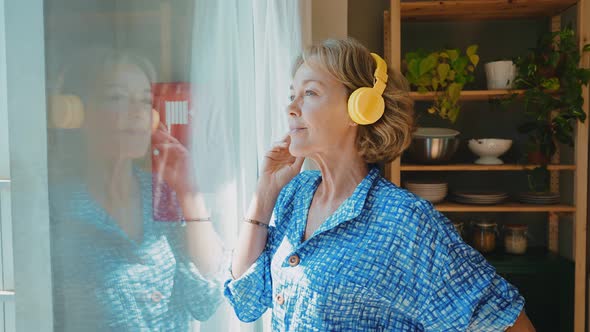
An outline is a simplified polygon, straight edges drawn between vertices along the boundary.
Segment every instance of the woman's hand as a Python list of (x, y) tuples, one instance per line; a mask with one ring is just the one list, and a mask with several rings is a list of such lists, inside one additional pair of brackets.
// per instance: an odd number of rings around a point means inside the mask
[(289, 148), (291, 140), (290, 135), (286, 135), (283, 139), (275, 143), (271, 149), (265, 154), (261, 175), (259, 181), (259, 190), (267, 190), (276, 194), (300, 172), (305, 157), (295, 157), (289, 153)]
[(290, 136), (286, 135), (281, 141), (275, 143), (273, 146), (265, 155), (261, 174), (258, 181), (256, 192), (252, 200), (246, 217), (265, 223), (269, 222), (277, 198), (281, 189), (295, 177), (299, 172), (302, 166), (304, 159), (303, 157), (295, 157), (289, 153)]
[(187, 149), (175, 138), (170, 134), (164, 124), (160, 123), (158, 127), (152, 135), (152, 170), (156, 177), (158, 182), (164, 181), (168, 185), (175, 191), (178, 197), (193, 194), (197, 192), (197, 186), (191, 159)]

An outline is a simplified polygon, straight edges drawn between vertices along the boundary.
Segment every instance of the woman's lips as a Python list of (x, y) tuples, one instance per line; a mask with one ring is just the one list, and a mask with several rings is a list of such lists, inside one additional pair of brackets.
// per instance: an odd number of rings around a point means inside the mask
[(296, 134), (301, 132), (307, 129), (305, 128), (294, 128), (290, 130), (290, 134)]

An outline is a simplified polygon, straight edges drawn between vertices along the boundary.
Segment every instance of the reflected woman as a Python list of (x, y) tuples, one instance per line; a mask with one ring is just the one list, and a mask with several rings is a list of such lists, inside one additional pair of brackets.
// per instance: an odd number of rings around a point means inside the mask
[[(50, 165), (50, 192), (55, 324), (58, 331), (156, 331), (187, 331), (191, 320), (206, 320), (215, 312), (221, 300), (219, 277), (222, 271), (222, 246), (211, 222), (193, 176), (191, 162), (186, 148), (170, 135), (165, 126), (153, 119), (151, 84), (154, 80), (154, 71), (150, 63), (140, 56), (104, 48), (93, 48), (77, 56), (64, 72), (57, 96), (52, 97), (49, 161)], [(153, 194), (172, 192), (160, 204), (178, 213), (167, 221), (154, 221)], [(153, 154), (153, 171), (144, 166)]]

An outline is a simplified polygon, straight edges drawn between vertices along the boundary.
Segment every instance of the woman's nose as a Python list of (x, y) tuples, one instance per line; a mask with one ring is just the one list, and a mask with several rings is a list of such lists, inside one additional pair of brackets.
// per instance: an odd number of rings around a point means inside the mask
[(295, 98), (287, 107), (287, 111), (289, 116), (299, 116), (301, 115), (301, 111), (299, 103), (299, 98)]

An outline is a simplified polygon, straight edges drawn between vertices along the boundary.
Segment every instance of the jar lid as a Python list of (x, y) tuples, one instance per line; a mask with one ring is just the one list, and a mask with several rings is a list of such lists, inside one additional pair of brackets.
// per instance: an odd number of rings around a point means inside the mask
[(479, 221), (481, 222), (476, 222), (475, 225), (482, 228), (493, 228), (497, 226), (497, 223), (493, 222), (485, 221)]
[(506, 224), (504, 227), (511, 230), (526, 230), (528, 229), (528, 225), (524, 224)]

